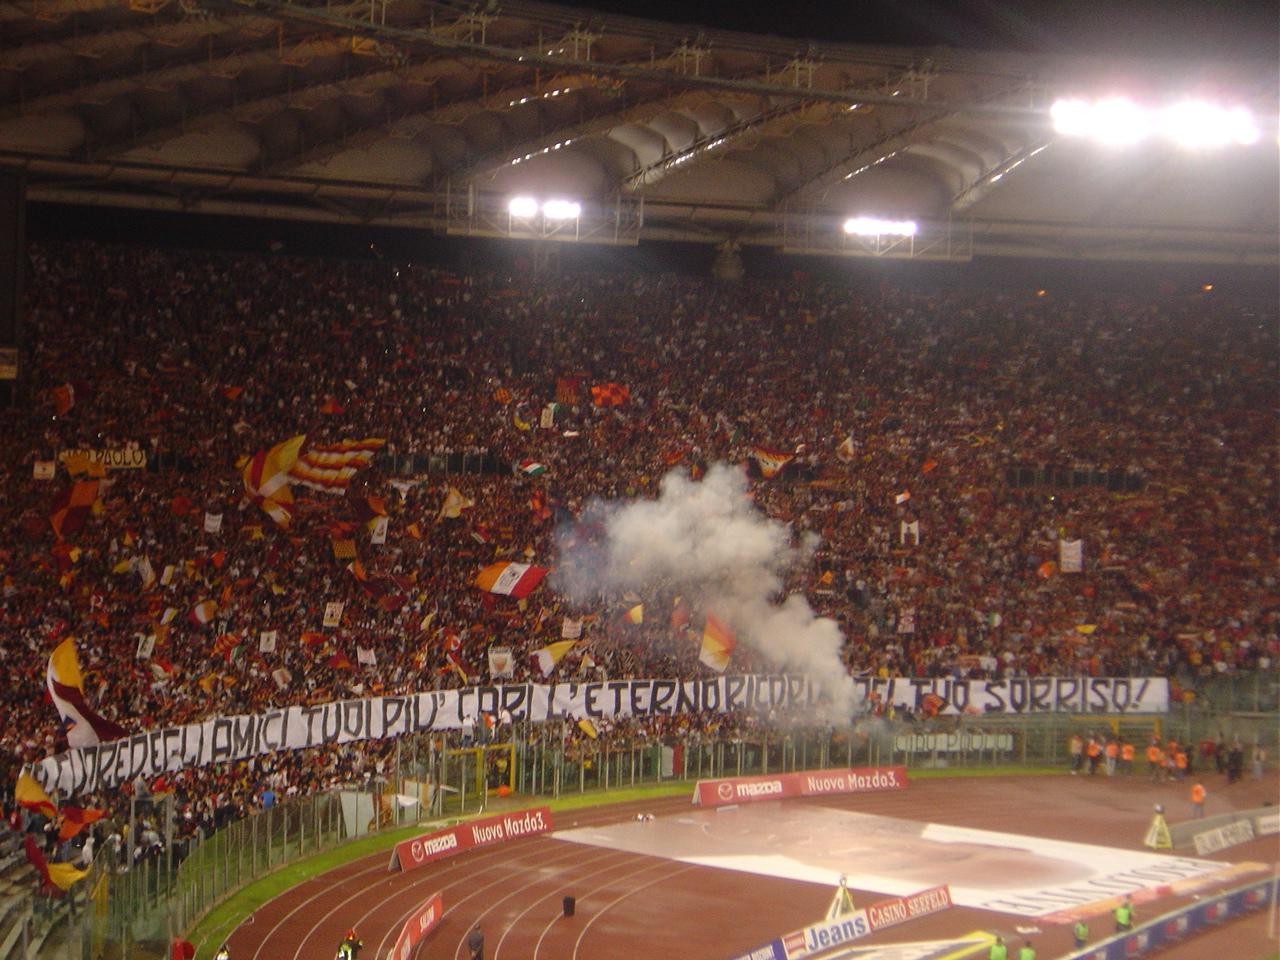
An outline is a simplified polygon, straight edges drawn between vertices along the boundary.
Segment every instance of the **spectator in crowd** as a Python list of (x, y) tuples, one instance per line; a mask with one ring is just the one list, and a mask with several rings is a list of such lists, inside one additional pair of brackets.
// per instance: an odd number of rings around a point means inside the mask
[[(472, 587), (477, 569), (499, 558), (555, 563), (558, 535), (595, 536), (583, 514), (593, 501), (652, 497), (670, 470), (697, 478), (717, 461), (745, 465), (756, 507), (787, 526), (808, 559), (783, 584), (841, 627), (843, 664), (857, 676), (939, 678), (1164, 675), (1189, 696), (1205, 680), (1273, 667), (1278, 650), (1275, 306), (1205, 295), (1156, 301), (1089, 295), (1036, 298), (989, 290), (864, 288), (822, 281), (721, 285), (669, 276), (567, 274), (548, 279), (453, 272), (391, 263), (196, 253), (81, 243), (31, 245), (27, 293), (29, 402), (0, 412), (0, 445), (8, 473), (0, 514), (12, 536), (0, 549), (0, 631), (12, 682), (0, 689), (0, 782), (67, 747), (65, 728), (43, 700), (44, 668), (56, 639), (75, 636), (90, 701), (131, 732), (296, 704), (457, 686), (487, 678), (489, 649), (510, 648), (512, 682), (542, 679), (531, 655), (579, 620), (584, 633), (557, 672), (599, 678), (704, 676), (697, 645), (674, 623), (681, 583), (657, 583), (645, 604), (664, 613), (635, 624), (607, 614), (620, 597), (575, 603), (548, 581), (523, 604)], [(113, 813), (122, 862), (160, 848), (158, 825), (125, 838), (131, 795), (140, 814), (174, 816), (180, 841), (296, 795), (355, 780), (387, 761), (393, 748), (373, 741), (173, 772), (166, 784), (147, 777), (91, 800)], [(287, 530), (243, 496), (247, 459), (299, 433), (318, 443), (379, 437), (386, 445), (335, 494), (298, 487)], [(616, 736), (658, 736), (687, 721), (618, 722)], [(772, 667), (764, 652), (737, 646), (734, 671)], [(97, 485), (89, 509), (64, 504), (75, 480)], [(117, 466), (101, 472), (74, 451), (110, 451)], [(729, 731), (766, 720), (701, 718)], [(334, 627), (322, 624), (328, 603), (343, 604)], [(1091, 773), (1103, 747), (1090, 739)]]

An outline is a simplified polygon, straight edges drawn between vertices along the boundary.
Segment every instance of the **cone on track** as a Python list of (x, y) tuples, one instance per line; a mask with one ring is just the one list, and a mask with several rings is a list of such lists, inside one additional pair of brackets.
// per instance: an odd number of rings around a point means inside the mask
[(856, 908), (853, 902), (851, 894), (847, 887), (847, 881), (845, 875), (839, 877), (838, 887), (828, 908), (826, 915), (826, 920), (833, 920), (856, 912)]
[(1171, 833), (1163, 815), (1162, 807), (1158, 807), (1144, 839), (1144, 846), (1157, 850), (1164, 849), (1172, 849)]

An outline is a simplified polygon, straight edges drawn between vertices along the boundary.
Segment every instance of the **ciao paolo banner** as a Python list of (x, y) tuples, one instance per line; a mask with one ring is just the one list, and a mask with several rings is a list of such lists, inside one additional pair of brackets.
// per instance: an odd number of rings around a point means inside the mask
[(908, 783), (905, 767), (870, 767), (806, 771), (783, 774), (698, 781), (692, 803), (710, 807), (749, 802), (790, 798), (886, 791), (905, 789)]
[(482, 819), (426, 834), (398, 843), (393, 851), (389, 868), (405, 871), (476, 848), (485, 847), (520, 838), (545, 833), (552, 829), (551, 811), (547, 806)]

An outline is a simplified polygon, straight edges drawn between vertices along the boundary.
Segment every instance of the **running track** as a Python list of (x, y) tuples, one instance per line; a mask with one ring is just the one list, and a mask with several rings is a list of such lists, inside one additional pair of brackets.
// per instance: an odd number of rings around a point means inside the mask
[[(354, 924), (366, 944), (362, 960), (385, 960), (404, 920), (432, 893), (442, 891), (446, 914), (414, 956), (420, 960), (467, 960), (466, 937), (477, 924), (485, 931), (487, 960), (626, 960), (646, 957), (721, 960), (821, 918), (833, 891), (818, 885), (686, 864), (668, 859), (576, 844), (545, 835), (466, 853), (407, 873), (388, 871), (390, 852), (360, 859), (302, 884), (263, 906), (228, 938), (235, 960), (329, 960), (346, 929)], [(1140, 778), (1064, 777), (920, 780), (901, 793), (822, 799), (821, 804), (895, 817), (1138, 849), (1156, 801), (1165, 804), (1171, 823), (1184, 818), (1186, 784), (1152, 784)], [(1007, 915), (957, 908), (876, 934), (866, 942), (938, 938), (984, 929), (1019, 939), (1015, 927), (1029, 923)], [(1244, 920), (1193, 940), (1188, 955), (1260, 960), (1277, 949), (1266, 941), (1264, 924)], [(555, 827), (588, 826), (633, 819), (638, 811), (662, 816), (688, 813), (688, 799), (667, 799), (558, 814)], [(1210, 815), (1276, 801), (1275, 778), (1227, 786), (1216, 777), (1208, 778)], [(1272, 836), (1209, 858), (1280, 864), (1280, 840)], [(1043, 959), (1066, 954), (1072, 940), (1066, 928), (1043, 925), (1033, 937)], [(1140, 918), (1154, 916), (1181, 900), (1173, 898), (1143, 907)], [(576, 897), (576, 916), (563, 917), (562, 897)], [(881, 893), (854, 891), (859, 905), (883, 898)], [(1103, 918), (1094, 921), (1095, 937), (1107, 932)]]

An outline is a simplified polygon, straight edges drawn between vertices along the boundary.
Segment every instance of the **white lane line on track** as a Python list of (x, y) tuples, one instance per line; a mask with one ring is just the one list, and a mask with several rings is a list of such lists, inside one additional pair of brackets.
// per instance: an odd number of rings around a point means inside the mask
[[(446, 905), (446, 916), (467, 902), (482, 894), (495, 886), (512, 883), (512, 878), (519, 875), (521, 865), (517, 863), (506, 864), (495, 880), (473, 891), (452, 906)], [(537, 863), (529, 866), (534, 868), (550, 864), (556, 864), (578, 860), (581, 855), (581, 849), (569, 849), (564, 855), (552, 858), (542, 858)], [(459, 937), (454, 952), (455, 960), (462, 957), (466, 944), (466, 938), (470, 931), (477, 923), (473, 921)], [(592, 863), (613, 856), (619, 856), (619, 851), (607, 850), (592, 859)], [(526, 889), (536, 885), (537, 881), (531, 881), (519, 889)], [(481, 917), (493, 907), (487, 907), (479, 916)], [(504, 896), (497, 903), (508, 898)]]
[[(335, 887), (342, 888), (372, 874), (386, 874), (389, 850), (358, 858), (336, 869), (340, 870), (369, 862), (370, 866), (335, 881), (328, 875), (310, 878), (302, 884), (280, 894), (259, 908), (258, 913), (276, 899), (294, 897), (307, 885), (316, 880), (318, 889), (265, 929), (260, 924), (253, 932), (260, 938), (250, 960), (264, 960), (264, 951), (269, 950), (265, 957), (272, 960), (282, 955), (281, 946), (273, 941), (282, 937), (280, 929), (299, 912), (308, 909), (319, 897), (333, 893)], [(474, 851), (460, 858), (451, 858), (432, 865), (438, 867), (408, 882), (407, 888), (422, 886), (438, 888), (443, 877), (466, 869), (468, 873), (483, 862), (501, 859), (509, 863), (512, 847), (503, 845), (490, 850)], [(619, 810), (610, 810), (607, 806), (594, 813), (575, 812), (577, 816), (571, 825), (584, 827), (615, 822), (619, 816)], [(343, 901), (344, 905), (365, 898), (369, 889), (363, 885), (359, 891)], [(529, 839), (527, 843), (542, 847), (556, 842), (549, 836)], [(289, 944), (297, 944), (293, 960), (300, 960), (306, 942), (298, 943), (293, 936), (288, 936)], [(392, 873), (388, 882), (405, 885), (405, 878), (413, 874)], [(247, 921), (232, 929), (224, 938), (217, 938), (219, 943), (232, 938), (236, 932), (250, 926)], [(315, 960), (314, 951), (307, 953), (309, 960)]]
[[(315, 921), (299, 944), (294, 954), (294, 960), (299, 960), (304, 956), (311, 960), (316, 960), (317, 956), (314, 948), (308, 948), (307, 943), (315, 934), (317, 929), (324, 924), (335, 914), (347, 909), (352, 902), (361, 899), (367, 891), (363, 891), (347, 898), (328, 910)], [(374, 914), (380, 913), (384, 904), (380, 902), (366, 912), (365, 917)], [(495, 884), (501, 882), (501, 878), (481, 889), (485, 889)], [(467, 896), (457, 903), (463, 903), (471, 897)], [(544, 860), (540, 862), (555, 862), (561, 858), (550, 861)], [(446, 906), (446, 916), (450, 910)], [(333, 948), (336, 952), (336, 943)], [(510, 851), (508, 850), (508, 863)]]
[[(451, 912), (455, 912), (453, 908), (471, 899), (472, 893), (451, 905), (448, 891), (465, 884), (470, 885), (476, 881), (474, 865), (465, 876), (459, 876), (447, 884), (442, 884), (437, 876), (428, 874), (416, 879), (397, 893), (398, 898), (401, 891), (412, 894), (412, 903), (401, 912), (381, 939), (374, 956), (382, 958), (384, 948), (389, 950), (407, 919), (418, 909), (424, 898), (417, 888), (433, 893), (440, 892), (444, 901), (444, 909), (439, 922), (443, 921)], [(500, 865), (504, 874), (513, 871), (518, 872), (525, 867), (521, 862), (504, 859)], [(550, 861), (543, 857), (527, 865), (528, 870)], [(376, 911), (385, 914), (388, 901), (384, 900)], [(600, 858), (616, 854), (612, 851), (604, 851)]]
[[(504, 942), (509, 934), (523, 917), (549, 898), (564, 896), (563, 892), (558, 891), (544, 894), (507, 922), (503, 933), (494, 949), (492, 960), (498, 960)], [(571, 882), (576, 885), (598, 876), (612, 872), (616, 868), (634, 861), (634, 857), (628, 857), (621, 863), (608, 865), (581, 875), (575, 875)], [(595, 887), (587, 888), (587, 897), (599, 890), (605, 889), (616, 880), (628, 878), (639, 871), (633, 870), (608, 879), (603, 883), (597, 883)], [(649, 869), (655, 865), (651, 863), (640, 869)], [(666, 866), (667, 861), (663, 860), (660, 865)], [(584, 863), (596, 861), (584, 859)], [(560, 912), (564, 909), (561, 905)]]
[[(664, 879), (672, 875), (670, 870), (671, 860), (661, 860), (655, 863), (647, 863), (635, 869), (618, 876), (588, 892), (588, 897), (600, 891), (608, 889), (613, 883), (656, 870), (660, 870), (664, 872), (658, 879)], [(536, 960), (545, 940), (563, 916), (558, 914), (545, 924), (536, 942), (533, 957)]]
[[(335, 886), (340, 888), (373, 874), (387, 875), (387, 854), (378, 854), (376, 864), (329, 884), (306, 898), (272, 925), (266, 936), (253, 955), (253, 960), (259, 960), (270, 943), (271, 938), (294, 915), (309, 908), (316, 900), (333, 892)], [(469, 862), (473, 865), (479, 860), (496, 859), (503, 855), (499, 850), (481, 852)], [(327, 917), (362, 895), (357, 894), (341, 902), (338, 907), (332, 908), (322, 916)], [(293, 954), (294, 960), (300, 960), (307, 945), (305, 936)], [(444, 872), (459, 869), (461, 860), (446, 865)], [(395, 883), (404, 874), (393, 873), (388, 878), (388, 882)], [(316, 923), (309, 929), (307, 937), (311, 935), (320, 923)], [(315, 960), (314, 953), (307, 952), (308, 960)], [(362, 893), (367, 890), (367, 886), (362, 886)], [(273, 952), (272, 956), (279, 955)]]
[(571, 960), (579, 960), (581, 944), (591, 926), (611, 909), (634, 894), (660, 883), (667, 881), (682, 873), (697, 869), (693, 864), (685, 867), (669, 871), (649, 882), (633, 888), (606, 904), (594, 914), (590, 918), (584, 926), (575, 942)]

